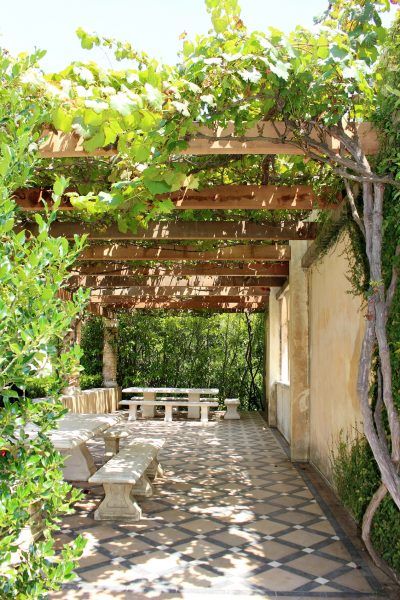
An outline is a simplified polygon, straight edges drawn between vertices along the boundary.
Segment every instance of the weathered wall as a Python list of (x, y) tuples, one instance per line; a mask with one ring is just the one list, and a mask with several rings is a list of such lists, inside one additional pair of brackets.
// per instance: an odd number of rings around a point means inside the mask
[(349, 269), (345, 251), (345, 239), (342, 239), (336, 247), (321, 261), (311, 266), (309, 270), (309, 320), (310, 364), (310, 461), (330, 480), (330, 452), (341, 430), (348, 431), (356, 422), (361, 425), (361, 417), (356, 390), (358, 363), (364, 327), (364, 322), (360, 298), (350, 293), (351, 285), (346, 277)]
[(285, 437), (286, 440), (290, 445), (291, 441), (291, 411), (290, 390), (290, 386), (283, 383), (277, 382), (275, 386), (276, 402), (276, 412), (277, 416), (276, 421), (276, 425), (281, 434)]
[(279, 362), (280, 354), (280, 329), (279, 302), (276, 297), (279, 288), (272, 286), (270, 290), (269, 301), (268, 320), (265, 321), (266, 329), (266, 390), (268, 401), (268, 422), (271, 427), (277, 427), (277, 408), (276, 383), (280, 377), (280, 366)]

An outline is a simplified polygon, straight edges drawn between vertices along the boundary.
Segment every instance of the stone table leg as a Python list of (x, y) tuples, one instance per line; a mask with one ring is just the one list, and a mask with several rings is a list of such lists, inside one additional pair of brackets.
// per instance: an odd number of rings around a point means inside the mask
[(91, 475), (92, 475), (96, 472), (96, 468), (93, 459), (85, 443), (70, 449), (63, 449), (59, 451), (66, 459), (64, 464), (63, 473), (65, 479), (69, 481), (87, 481)]
[[(147, 417), (154, 418), (155, 414), (155, 406), (150, 406), (142, 405), (142, 415), (143, 417)], [(150, 400), (155, 401), (156, 397), (156, 394), (152, 392), (144, 392), (143, 395), (143, 399), (146, 400)]]
[(105, 446), (105, 461), (109, 460), (115, 455), (119, 452), (120, 442), (120, 438), (118, 437), (112, 437), (114, 438), (108, 437), (110, 438), (104, 438)]
[(192, 402), (199, 402), (200, 400), (200, 394), (198, 393), (189, 393), (188, 396), (188, 418), (197, 419), (201, 418), (200, 417), (200, 407), (196, 406), (190, 406), (191, 401)]
[(128, 417), (128, 421), (136, 421), (137, 419), (137, 405), (129, 405)]
[(93, 517), (97, 520), (113, 520), (136, 521), (140, 520), (142, 515), (141, 509), (132, 495), (132, 484), (111, 484), (103, 483), (105, 493), (105, 497), (95, 512)]
[(162, 477), (164, 473), (162, 468), (157, 458), (152, 461), (152, 462), (146, 471), (146, 474), (149, 478), (154, 480), (159, 477)]
[(165, 406), (165, 414), (164, 421), (167, 422), (172, 422), (172, 409), (173, 409), (172, 405), (168, 404), (166, 405)]
[(153, 493), (152, 487), (147, 475), (144, 474), (139, 480), (132, 488), (132, 495), (137, 496), (152, 497)]
[(208, 411), (209, 407), (207, 405), (203, 405), (200, 407), (201, 413), (201, 423), (208, 423)]

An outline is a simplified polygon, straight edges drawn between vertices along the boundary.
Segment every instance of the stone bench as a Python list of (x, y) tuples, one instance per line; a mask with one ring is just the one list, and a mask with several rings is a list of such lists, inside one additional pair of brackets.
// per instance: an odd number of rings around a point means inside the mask
[(173, 407), (196, 407), (200, 408), (200, 419), (202, 423), (208, 422), (208, 412), (210, 407), (218, 407), (218, 401), (214, 401), (207, 398), (194, 402), (186, 400), (163, 400), (159, 399), (153, 400), (124, 400), (120, 402), (120, 405), (129, 407), (129, 415), (128, 420), (133, 421), (137, 419), (137, 406), (164, 406), (165, 410), (164, 422), (172, 422), (172, 411)]
[(238, 407), (240, 402), (239, 399), (225, 399), (226, 411), (224, 418), (225, 420), (229, 420), (240, 419), (240, 415), (238, 412)]
[[(157, 449), (157, 453), (164, 445), (166, 440), (160, 439), (152, 439), (136, 436), (135, 434), (127, 423), (120, 423), (109, 428), (101, 434), (105, 445), (105, 456), (104, 454), (105, 461), (109, 460), (120, 451), (120, 440), (122, 439), (133, 438), (128, 444), (133, 445), (137, 443), (151, 443)], [(160, 466), (158, 474), (163, 474)], [(157, 473), (153, 476), (155, 477)]]
[(154, 466), (159, 449), (156, 444), (149, 442), (139, 442), (135, 441), (116, 454), (98, 470), (95, 474), (90, 477), (89, 482), (103, 485), (105, 496), (94, 515), (95, 520), (114, 520), (135, 521), (139, 520), (143, 514), (134, 497), (150, 497), (153, 491), (147, 474), (154, 473)]

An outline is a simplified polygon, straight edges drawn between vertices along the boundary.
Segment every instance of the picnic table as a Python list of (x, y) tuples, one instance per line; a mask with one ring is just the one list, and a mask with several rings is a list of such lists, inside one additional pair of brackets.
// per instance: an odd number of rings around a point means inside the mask
[(55, 447), (60, 453), (66, 457), (63, 472), (65, 480), (76, 481), (87, 481), (96, 470), (93, 458), (86, 444), (91, 439), (104, 432), (112, 426), (120, 422), (124, 417), (120, 414), (84, 414), (68, 413), (59, 420), (59, 428), (50, 432), (50, 437)]
[[(215, 388), (185, 388), (163, 387), (129, 387), (122, 390), (123, 393), (130, 394), (141, 394), (144, 401), (153, 401), (148, 404), (143, 404), (142, 409), (142, 416), (147, 417), (154, 417), (157, 397), (157, 394), (170, 395), (172, 396), (183, 395), (187, 396), (188, 408), (188, 418), (200, 418), (200, 401), (202, 396), (214, 396), (219, 393), (219, 389)], [(194, 405), (190, 407), (190, 403), (194, 403)], [(160, 402), (160, 404), (165, 404), (165, 402)]]

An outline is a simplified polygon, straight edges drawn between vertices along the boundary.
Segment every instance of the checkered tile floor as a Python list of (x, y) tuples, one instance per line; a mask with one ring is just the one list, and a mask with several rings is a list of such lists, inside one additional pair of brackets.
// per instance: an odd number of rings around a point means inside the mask
[[(90, 599), (225, 598), (232, 596), (243, 598), (258, 596), (265, 598), (373, 598), (379, 589), (379, 585), (351, 543), (308, 486), (300, 471), (290, 463), (276, 437), (257, 413), (247, 413), (238, 421), (214, 420), (205, 427), (196, 422), (176, 421), (170, 424), (155, 420), (132, 422), (132, 434), (167, 437), (167, 444), (159, 455), (166, 475), (155, 483), (153, 498), (140, 500), (144, 518), (138, 523), (95, 522), (92, 514), (102, 494), (102, 487), (92, 487), (74, 515), (64, 519), (60, 541), (69, 541), (79, 532), (86, 536), (88, 544), (77, 572), (79, 579), (50, 598)], [(97, 442), (90, 448), (101, 463), (102, 444)]]

